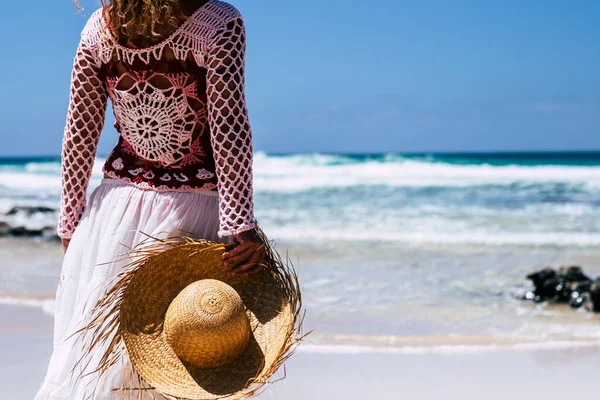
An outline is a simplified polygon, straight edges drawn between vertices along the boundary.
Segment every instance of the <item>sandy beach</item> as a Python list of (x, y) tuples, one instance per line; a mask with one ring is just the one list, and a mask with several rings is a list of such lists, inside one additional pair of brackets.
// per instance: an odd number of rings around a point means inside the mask
[[(361, 353), (338, 351), (322, 352), (317, 346), (309, 345), (301, 347), (296, 356), (286, 364), (287, 377), (272, 386), (259, 398), (289, 400), (312, 399), (394, 399), (417, 398), (425, 400), (450, 399), (507, 399), (542, 398), (549, 400), (590, 396), (600, 388), (597, 378), (597, 368), (600, 362), (600, 348), (591, 347), (554, 350), (523, 351), (518, 349), (483, 352), (412, 354)], [(51, 316), (36, 308), (20, 306), (1, 306), (0, 311), (0, 339), (3, 357), (0, 366), (0, 384), (4, 388), (5, 398), (12, 400), (31, 400), (41, 383), (51, 351), (53, 321)]]

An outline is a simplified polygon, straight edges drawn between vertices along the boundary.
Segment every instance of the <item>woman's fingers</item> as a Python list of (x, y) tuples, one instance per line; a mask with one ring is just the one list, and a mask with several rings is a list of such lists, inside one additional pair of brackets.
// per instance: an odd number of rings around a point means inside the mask
[(265, 268), (264, 261), (265, 263), (265, 252), (262, 248), (260, 252), (256, 252), (251, 261), (251, 263), (254, 267), (244, 273), (248, 276), (257, 274), (264, 270)]
[[(241, 274), (245, 272), (251, 268), (256, 264), (255, 257), (255, 256), (257, 252), (252, 253), (254, 254), (250, 254), (248, 258), (242, 262), (236, 267), (232, 269), (232, 273), (235, 274)], [(260, 258), (258, 258), (258, 261), (260, 261)]]
[(256, 250), (252, 245), (251, 247), (247, 247), (241, 254), (231, 257), (230, 257), (223, 261), (226, 266), (238, 266), (245, 263), (252, 255)]
[(232, 275), (241, 275), (239, 274), (248, 275), (253, 275), (260, 272), (264, 268), (263, 264), (264, 258), (264, 248), (260, 247), (256, 249), (256, 250), (244, 264), (232, 270)]
[(261, 272), (264, 268), (263, 264), (266, 253), (264, 245), (261, 241), (247, 240), (249, 241), (243, 241), (230, 251), (223, 254), (223, 261), (226, 266), (232, 266), (231, 275), (253, 275)]
[(233, 249), (227, 252), (223, 253), (222, 257), (224, 261), (231, 258), (239, 255), (245, 252), (248, 248), (252, 246), (254, 244), (251, 242), (245, 242), (238, 245)]

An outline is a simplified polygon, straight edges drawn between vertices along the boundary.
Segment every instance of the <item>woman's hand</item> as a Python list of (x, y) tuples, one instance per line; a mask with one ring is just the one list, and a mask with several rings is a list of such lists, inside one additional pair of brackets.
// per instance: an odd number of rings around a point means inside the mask
[(66, 253), (68, 247), (71, 240), (72, 239), (61, 239), (63, 250)]
[(226, 266), (232, 267), (231, 275), (243, 275), (245, 276), (254, 275), (262, 271), (264, 267), (266, 252), (264, 244), (254, 229), (249, 231), (243, 232), (234, 237), (239, 243), (235, 248), (223, 254), (223, 261)]

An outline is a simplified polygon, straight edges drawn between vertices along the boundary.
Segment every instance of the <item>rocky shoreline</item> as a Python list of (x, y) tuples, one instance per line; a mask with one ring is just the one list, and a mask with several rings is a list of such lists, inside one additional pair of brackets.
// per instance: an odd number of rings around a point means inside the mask
[(537, 302), (564, 303), (575, 309), (584, 307), (587, 311), (600, 312), (600, 278), (593, 279), (585, 274), (580, 266), (564, 266), (557, 269), (549, 267), (542, 270), (527, 275), (527, 277), (533, 284), (534, 288), (526, 293), (522, 299)]
[(10, 237), (41, 238), (49, 240), (59, 240), (56, 230), (56, 223), (58, 216), (58, 210), (52, 208), (41, 206), (15, 206), (0, 217), (0, 237)]

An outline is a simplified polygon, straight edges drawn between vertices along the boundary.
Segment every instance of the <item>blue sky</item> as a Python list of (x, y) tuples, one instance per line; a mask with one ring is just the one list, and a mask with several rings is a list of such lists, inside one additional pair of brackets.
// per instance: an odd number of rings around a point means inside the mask
[[(572, 150), (600, 149), (600, 1), (591, 0), (431, 0), (359, 2), (327, 0), (283, 1), (279, 0), (232, 0), (245, 16), (248, 34), (247, 97), (257, 150), (273, 152), (317, 151), (370, 152)], [(58, 155), (67, 106), (70, 71), (78, 37), (87, 17), (98, 6), (94, 0), (82, 1), (86, 11), (78, 16), (69, 0), (33, 0), (26, 2), (5, 2), (0, 18), (0, 50), (5, 61), (0, 66), (3, 82), (0, 97), (0, 155)], [(116, 142), (117, 135), (112, 126), (114, 120), (110, 111), (98, 153), (107, 154)]]

